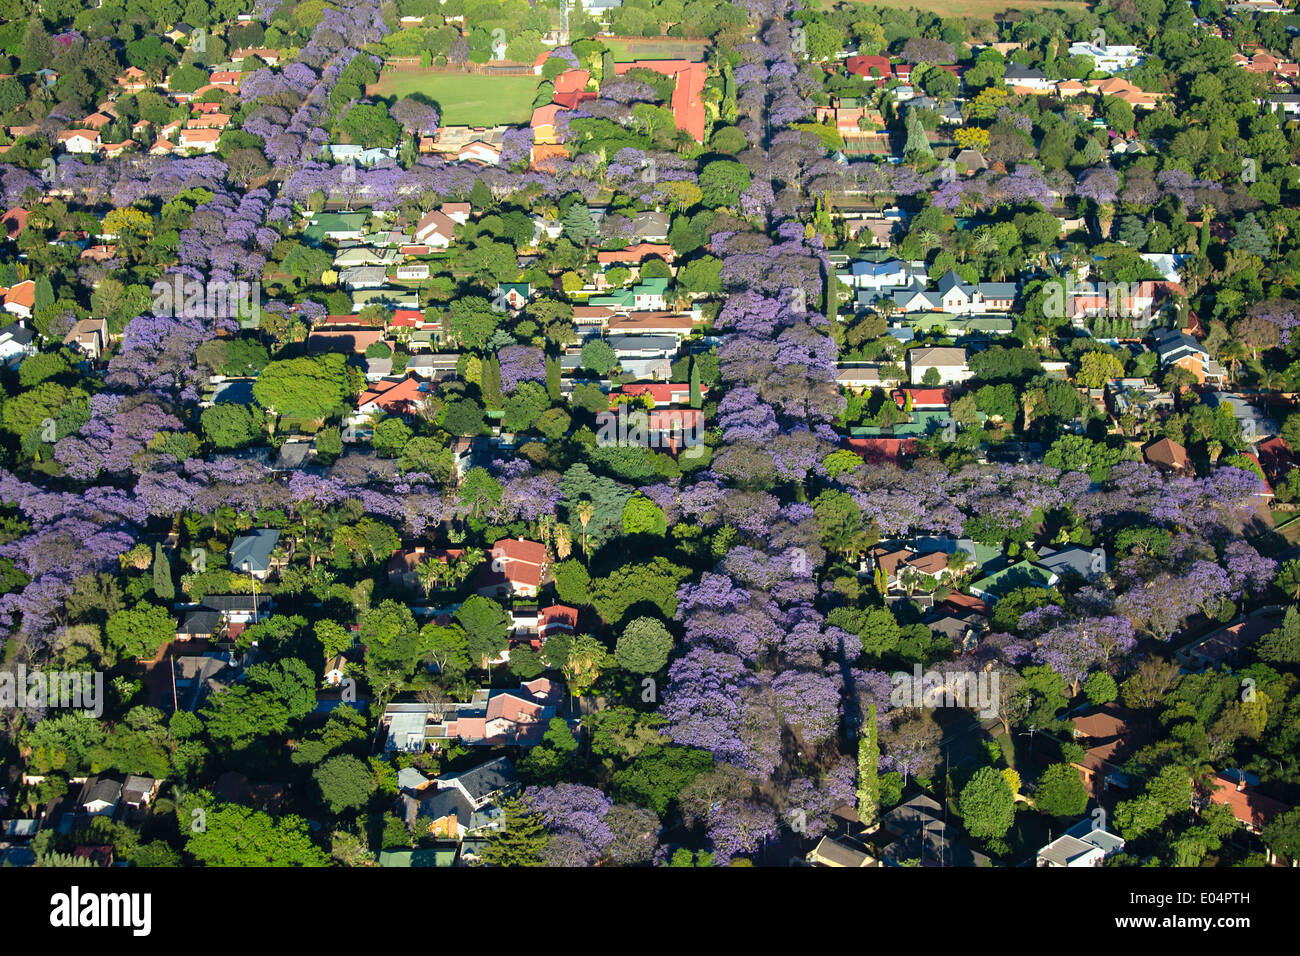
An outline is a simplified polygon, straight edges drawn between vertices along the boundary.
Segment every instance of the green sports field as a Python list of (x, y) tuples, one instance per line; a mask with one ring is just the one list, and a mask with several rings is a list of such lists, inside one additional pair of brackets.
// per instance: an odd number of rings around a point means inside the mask
[(382, 73), (379, 80), (367, 89), (367, 95), (384, 98), (418, 94), (437, 105), (442, 126), (469, 126), (520, 125), (528, 122), (532, 113), (532, 104), (540, 78), (535, 76), (497, 76), (480, 74), (427, 72), (418, 70), (391, 70)]

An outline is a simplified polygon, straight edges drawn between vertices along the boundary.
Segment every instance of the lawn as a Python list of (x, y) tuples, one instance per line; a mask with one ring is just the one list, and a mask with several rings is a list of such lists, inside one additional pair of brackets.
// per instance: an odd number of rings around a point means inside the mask
[(427, 72), (419, 70), (390, 70), (382, 73), (379, 80), (367, 88), (367, 95), (384, 98), (417, 94), (437, 105), (441, 124), (451, 126), (475, 126), (518, 125), (528, 122), (532, 114), (532, 105), (540, 79), (535, 76), (499, 76), (480, 74)]
[(693, 61), (702, 61), (708, 45), (707, 41), (693, 40), (683, 40), (679, 42), (638, 42), (634, 40), (610, 40), (605, 43), (613, 54), (616, 62), (624, 63), (642, 60), (683, 59)]

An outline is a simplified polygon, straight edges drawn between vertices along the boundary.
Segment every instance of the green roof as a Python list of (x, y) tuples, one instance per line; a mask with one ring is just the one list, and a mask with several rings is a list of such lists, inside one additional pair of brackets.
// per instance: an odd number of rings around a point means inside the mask
[(642, 280), (633, 290), (637, 295), (663, 295), (667, 290), (670, 280), (665, 277), (656, 277)]
[(1029, 586), (1049, 587), (1053, 575), (1051, 571), (1027, 560), (1024, 560), (973, 582), (971, 586), (972, 591), (980, 591), (1000, 597), (1017, 588)]
[(604, 295), (591, 297), (587, 303), (591, 306), (621, 307), (629, 308), (635, 305), (635, 293), (631, 288)]
[(364, 212), (352, 213), (320, 213), (315, 216), (310, 224), (304, 231), (304, 237), (310, 239), (323, 239), (327, 233), (342, 232), (358, 232), (363, 231), (369, 218), (369, 214)]

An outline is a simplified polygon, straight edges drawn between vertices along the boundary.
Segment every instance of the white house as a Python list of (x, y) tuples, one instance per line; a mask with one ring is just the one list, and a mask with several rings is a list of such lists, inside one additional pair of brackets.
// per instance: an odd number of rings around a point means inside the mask
[(1086, 56), (1092, 59), (1096, 70), (1112, 73), (1136, 67), (1144, 61), (1144, 55), (1138, 47), (1126, 45), (1100, 45), (1089, 42), (1076, 42), (1070, 46), (1068, 51), (1071, 56)]
[(972, 377), (973, 373), (967, 365), (967, 354), (965, 348), (943, 347), (925, 347), (912, 349), (906, 353), (911, 383), (915, 385), (923, 384), (926, 373), (932, 368), (936, 370), (939, 376), (939, 383), (944, 385), (961, 383)]
[(1124, 850), (1125, 840), (1101, 828), (1095, 827), (1093, 818), (1085, 818), (1060, 837), (1040, 849), (1037, 854), (1036, 863), (1037, 867), (1057, 867), (1080, 868), (1101, 866), (1105, 858)]

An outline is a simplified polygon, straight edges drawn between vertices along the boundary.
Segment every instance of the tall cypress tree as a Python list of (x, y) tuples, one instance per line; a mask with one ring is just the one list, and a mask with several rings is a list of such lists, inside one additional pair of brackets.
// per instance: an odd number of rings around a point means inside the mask
[(156, 543), (154, 551), (153, 568), (153, 589), (156, 596), (164, 602), (172, 602), (175, 598), (175, 591), (173, 578), (169, 562), (160, 543)]
[(868, 706), (859, 741), (858, 770), (857, 807), (859, 818), (864, 825), (870, 827), (878, 822), (880, 807), (880, 790), (878, 774), (879, 750), (876, 706), (873, 704)]
[(490, 356), (483, 362), (482, 383), (481, 389), (486, 407), (493, 410), (499, 410), (504, 406), (501, 391), (500, 367), (498, 359), (495, 354)]
[(553, 402), (557, 402), (562, 398), (561, 383), (561, 366), (559, 358), (547, 356), (546, 361), (546, 387), (548, 396)]
[(689, 382), (689, 396), (690, 406), (694, 409), (699, 409), (702, 405), (702, 391), (700, 377), (699, 363), (697, 358), (692, 358), (691, 362)]

